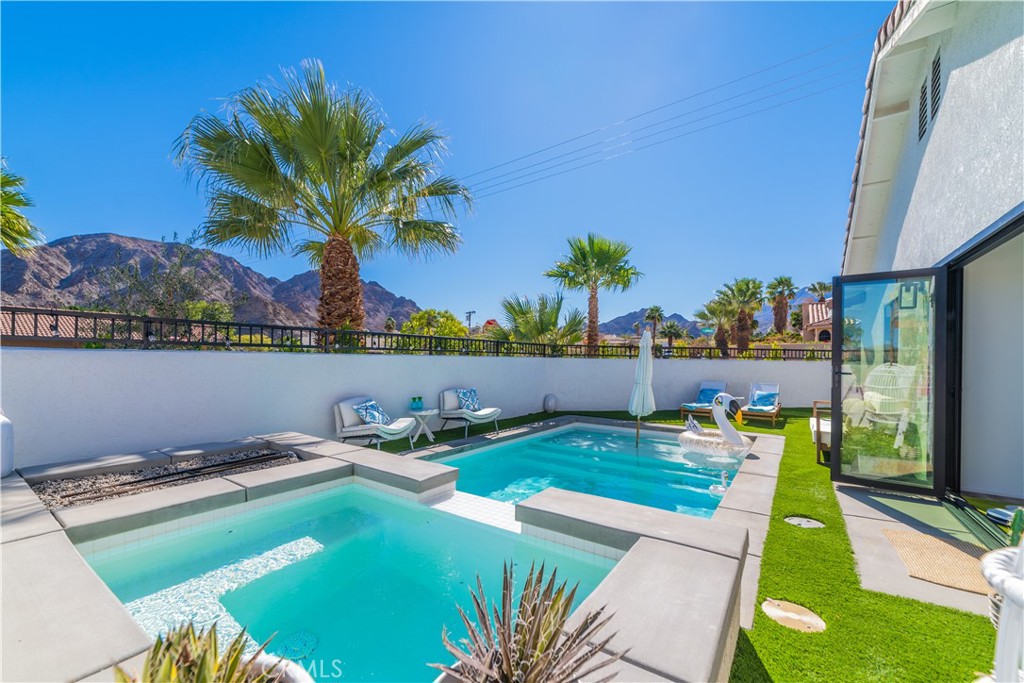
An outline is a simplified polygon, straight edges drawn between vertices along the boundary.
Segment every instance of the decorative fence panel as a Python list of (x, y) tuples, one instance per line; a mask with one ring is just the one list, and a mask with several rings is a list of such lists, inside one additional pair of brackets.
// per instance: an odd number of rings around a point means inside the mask
[[(605, 358), (635, 358), (639, 350), (635, 344), (563, 345), (495, 340), (482, 337), (450, 337), (250, 323), (173, 319), (100, 312), (19, 307), (3, 307), (0, 311), (0, 336), (6, 345), (63, 347), (221, 350), (241, 349), (259, 351), (322, 353), (364, 353), (377, 354)], [(752, 346), (746, 350), (689, 345), (655, 346), (655, 356), (665, 359), (828, 360), (832, 352), (827, 348)]]

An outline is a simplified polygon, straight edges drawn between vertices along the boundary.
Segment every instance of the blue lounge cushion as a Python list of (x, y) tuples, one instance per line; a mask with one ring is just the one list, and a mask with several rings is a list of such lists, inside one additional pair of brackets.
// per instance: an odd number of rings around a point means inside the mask
[(472, 411), (477, 411), (481, 409), (478, 394), (476, 388), (468, 389), (456, 389), (460, 409)]
[(387, 414), (373, 399), (360, 404), (353, 406), (353, 409), (360, 418), (367, 424), (376, 424), (385, 425), (390, 423), (391, 419)]
[(751, 408), (774, 408), (777, 402), (778, 396), (778, 392), (767, 392), (755, 391), (752, 398), (750, 405)]
[(715, 397), (720, 391), (714, 388), (704, 388), (699, 391), (699, 393), (695, 403), (699, 405), (711, 405)]

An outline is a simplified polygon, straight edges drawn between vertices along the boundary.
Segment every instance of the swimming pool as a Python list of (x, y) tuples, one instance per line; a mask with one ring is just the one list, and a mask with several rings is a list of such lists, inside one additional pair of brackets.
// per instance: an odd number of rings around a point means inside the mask
[(710, 485), (721, 483), (721, 473), (725, 471), (730, 482), (741, 464), (740, 460), (728, 458), (717, 459), (685, 452), (673, 435), (641, 430), (639, 449), (635, 445), (635, 432), (589, 425), (558, 429), (438, 460), (460, 469), (457, 488), (461, 491), (515, 504), (551, 486), (611, 498), (710, 519), (722, 497), (709, 492)]
[(567, 549), (563, 552), (534, 539), (403, 501), (353, 484), (260, 508), (126, 547), (85, 554), (86, 559), (150, 636), (190, 619), (203, 626), (217, 621), (220, 634), (234, 635), (245, 625), (255, 644), (273, 637), (268, 651), (297, 660), (321, 680), (431, 681), (438, 672), (425, 664), (452, 661), (441, 642), (442, 627), (447, 626), (455, 640), (465, 635), (455, 605), (471, 606), (470, 593), (479, 571), (489, 599), (499, 598), (503, 560), (513, 560), (521, 582), (533, 561), (557, 567), (560, 578), (580, 583), (578, 601), (591, 592), (608, 573), (615, 562)]

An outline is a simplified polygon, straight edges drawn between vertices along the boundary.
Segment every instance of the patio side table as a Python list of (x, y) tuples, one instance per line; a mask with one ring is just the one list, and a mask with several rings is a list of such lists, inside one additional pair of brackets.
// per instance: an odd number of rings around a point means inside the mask
[(439, 414), (439, 409), (425, 409), (427, 410), (410, 411), (410, 414), (416, 419), (418, 426), (412, 438), (414, 444), (421, 435), (425, 435), (430, 443), (434, 442), (435, 438), (427, 423), (431, 417)]

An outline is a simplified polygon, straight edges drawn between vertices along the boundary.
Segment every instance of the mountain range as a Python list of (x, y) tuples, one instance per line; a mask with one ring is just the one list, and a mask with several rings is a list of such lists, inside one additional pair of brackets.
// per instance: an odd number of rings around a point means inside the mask
[[(634, 324), (639, 321), (643, 327), (647, 307), (619, 316), (601, 324), (598, 329), (602, 334), (619, 335), (634, 334)], [(676, 322), (693, 337), (701, 336), (702, 332), (699, 324), (686, 318), (680, 314), (675, 313), (664, 316), (663, 323), (672, 320)], [(774, 325), (774, 317), (771, 302), (767, 302), (753, 317), (758, 322), (757, 329), (763, 331), (769, 330)], [(806, 301), (812, 301), (816, 298), (805, 287), (798, 290), (791, 304), (791, 309)]]
[[(0, 300), (4, 305), (46, 307), (91, 306), (105, 296), (103, 270), (128, 263), (138, 266), (143, 275), (155, 268), (164, 269), (176, 259), (176, 249), (186, 249), (189, 263), (208, 276), (205, 300), (231, 304), (236, 321), (299, 326), (314, 326), (320, 291), (319, 273), (310, 270), (285, 280), (262, 275), (231, 257), (210, 250), (108, 233), (68, 236), (38, 247), (22, 259), (5, 250), (0, 257)], [(414, 301), (398, 296), (375, 281), (363, 281), (364, 304), (367, 329), (382, 330), (387, 317), (393, 317), (399, 326), (420, 309)]]

